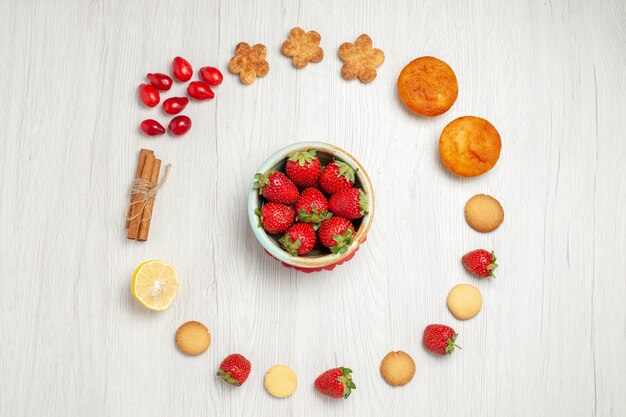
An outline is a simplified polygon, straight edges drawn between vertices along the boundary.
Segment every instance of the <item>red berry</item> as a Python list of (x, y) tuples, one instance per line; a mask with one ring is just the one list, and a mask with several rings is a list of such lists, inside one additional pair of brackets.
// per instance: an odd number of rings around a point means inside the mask
[(476, 277), (482, 278), (490, 276), (494, 278), (493, 272), (499, 266), (496, 262), (496, 257), (493, 251), (492, 252), (482, 249), (478, 249), (465, 254), (462, 258), (462, 263), (466, 270)]
[(368, 200), (366, 195), (361, 189), (355, 188), (349, 188), (337, 192), (331, 196), (328, 203), (330, 211), (335, 215), (338, 216), (353, 220), (360, 218), (368, 211)]
[(302, 192), (296, 203), (295, 209), (298, 216), (298, 220), (309, 223), (318, 224), (322, 221), (329, 218), (333, 215), (328, 212), (328, 202), (324, 195), (317, 188), (309, 187), (302, 191)]
[(208, 84), (200, 81), (193, 81), (188, 85), (187, 90), (188, 95), (196, 100), (200, 100), (213, 99), (215, 95)]
[(175, 78), (179, 81), (184, 82), (188, 81), (193, 75), (193, 70), (191, 65), (188, 61), (181, 57), (177, 56), (173, 61), (172, 66), (172, 73)]
[(339, 367), (337, 368), (329, 369), (316, 378), (314, 385), (317, 391), (324, 395), (334, 398), (342, 398), (346, 399), (351, 394), (351, 390), (356, 389), (356, 386), (352, 380), (351, 374), (352, 370), (344, 367)]
[(153, 86), (149, 84), (140, 84), (138, 90), (140, 100), (148, 107), (154, 107), (159, 103), (160, 99), (160, 95), (157, 89)]
[(180, 115), (173, 118), (169, 123), (168, 128), (174, 135), (179, 136), (185, 134), (190, 129), (192, 124), (191, 120), (188, 116)]
[(321, 165), (314, 148), (309, 150), (295, 152), (289, 155), (286, 164), (286, 174), (298, 187), (309, 187), (316, 184), (321, 172)]
[(440, 324), (431, 324), (425, 328), (423, 336), (423, 343), (426, 349), (436, 354), (441, 355), (451, 354), (454, 350), (455, 347), (461, 349), (460, 346), (456, 345), (455, 343), (457, 336), (456, 332), (451, 327)]
[(140, 128), (146, 135), (151, 136), (160, 135), (165, 133), (165, 128), (157, 121), (153, 119), (146, 119), (141, 122)]
[(316, 236), (314, 226), (308, 223), (295, 223), (287, 229), (284, 235), (279, 241), (285, 250), (292, 256), (302, 256), (307, 254), (314, 248), (316, 241)]
[(171, 86), (172, 86), (173, 82), (172, 78), (165, 74), (161, 73), (148, 73), (147, 78), (153, 86), (159, 90), (165, 91), (170, 90)]
[(259, 227), (263, 227), (265, 231), (271, 234), (276, 234), (284, 232), (294, 221), (295, 215), (293, 208), (277, 203), (270, 202), (262, 206), (261, 210), (257, 209), (255, 212), (260, 219)]
[(163, 108), (166, 114), (176, 114), (182, 111), (186, 107), (190, 100), (186, 97), (173, 97), (166, 99), (163, 103)]
[(322, 222), (318, 230), (319, 238), (322, 244), (330, 249), (334, 254), (341, 254), (345, 253), (353, 242), (355, 231), (351, 222), (345, 218), (334, 216)]
[(223, 76), (221, 72), (217, 68), (208, 66), (200, 68), (200, 76), (203, 80), (203, 81), (212, 86), (217, 86), (221, 84), (223, 80)]
[(326, 166), (322, 171), (319, 178), (319, 185), (326, 193), (331, 195), (344, 189), (351, 188), (354, 183), (356, 171), (344, 162), (334, 161), (334, 162)]
[(299, 196), (298, 190), (291, 180), (285, 176), (282, 172), (275, 171), (271, 171), (265, 174), (256, 173), (253, 187), (259, 189), (259, 193), (268, 200), (274, 202), (289, 205), (295, 203)]
[(232, 385), (240, 386), (246, 381), (251, 371), (251, 362), (239, 353), (228, 355), (221, 363), (217, 375), (221, 377), (223, 380)]

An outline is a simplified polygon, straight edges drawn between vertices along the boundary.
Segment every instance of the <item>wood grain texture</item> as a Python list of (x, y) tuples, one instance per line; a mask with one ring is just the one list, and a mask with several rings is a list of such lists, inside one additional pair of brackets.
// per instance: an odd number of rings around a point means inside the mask
[[(137, 1), (5, 0), (0, 3), (0, 90), (3, 100), (0, 145), (0, 416), (190, 416), (213, 415), (338, 416), (343, 415), (626, 416), (623, 388), (626, 384), (626, 256), (626, 4), (622, 1), (362, 1)], [(377, 213), (368, 241), (352, 261), (333, 272), (306, 275), (284, 268), (264, 254), (253, 238), (245, 215), (246, 193), (256, 168), (276, 149), (299, 140), (325, 140), (348, 150), (366, 166), (376, 189)], [(228, 73), (213, 102), (191, 103), (185, 113), (194, 119), (191, 132), (180, 138), (145, 139), (137, 131), (143, 118), (167, 119), (158, 111), (141, 107), (135, 89), (148, 71), (168, 71), (172, 57), (182, 55), (197, 67), (214, 64), (224, 69), (239, 41), (266, 44), (271, 68), (268, 76), (246, 87)], [(461, 115), (477, 115), (492, 121), (503, 137), (503, 155), (488, 175), (472, 179), (457, 179), (443, 170), (437, 152), (438, 134), (448, 122)], [(404, 109), (395, 92), (396, 76), (406, 63), (420, 55), (434, 55), (448, 62), (459, 77), (459, 99), (449, 112), (434, 119), (417, 118)], [(125, 240), (123, 215), (140, 147), (148, 147), (173, 168), (167, 184), (157, 198), (150, 239), (146, 244)], [(167, 312), (151, 314), (134, 301), (129, 290), (132, 271), (141, 261), (162, 258), (177, 265), (181, 281), (179, 296)], [(341, 80), (337, 47), (363, 33), (368, 33), (387, 56), (373, 84)], [(295, 25), (321, 33), (325, 60), (296, 71), (280, 52), (280, 44)], [(463, 203), (475, 193), (493, 194), (505, 206), (505, 222), (495, 233), (480, 235), (463, 223)], [(358, 388), (348, 401), (331, 401), (316, 394), (311, 383), (320, 371), (336, 365), (351, 366)], [(484, 309), (475, 319), (459, 323), (445, 309), (448, 289), (461, 281), (476, 284), (483, 293)], [(446, 358), (434, 358), (421, 349), (421, 329), (430, 322), (451, 323), (464, 350)], [(379, 362), (389, 350), (405, 350), (414, 357), (418, 370), (412, 383), (400, 389), (387, 386), (378, 373)], [(194, 358), (183, 356), (174, 347), (176, 327), (188, 320), (199, 320), (210, 328), (214, 340), (207, 354)], [(460, 255), (477, 247), (494, 248), (500, 259), (497, 280), (476, 282), (461, 269)], [(278, 362), (291, 365), (301, 384), (293, 397), (277, 401), (262, 390), (264, 371)], [(252, 359), (253, 375), (237, 390), (218, 381), (213, 373), (223, 356), (236, 350)]]

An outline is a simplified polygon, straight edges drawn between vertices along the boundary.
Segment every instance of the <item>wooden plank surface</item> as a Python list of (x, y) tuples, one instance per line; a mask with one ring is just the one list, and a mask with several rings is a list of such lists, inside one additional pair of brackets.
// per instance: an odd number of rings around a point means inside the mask
[[(622, 1), (339, 1), (137, 1), (5, 0), (0, 3), (0, 90), (3, 99), (0, 155), (0, 416), (187, 416), (214, 415), (337, 416), (342, 415), (625, 416), (626, 280), (626, 4)], [(246, 215), (246, 192), (257, 167), (278, 148), (300, 140), (324, 140), (350, 151), (369, 170), (377, 195), (376, 217), (367, 242), (352, 261), (330, 273), (306, 275), (286, 269), (265, 255), (252, 236)], [(226, 74), (213, 102), (191, 103), (185, 112), (193, 119), (193, 128), (185, 137), (146, 139), (138, 133), (139, 122), (148, 116), (167, 121), (161, 112), (140, 106), (135, 91), (146, 72), (167, 71), (175, 55), (185, 56), (194, 66), (218, 65)], [(478, 115), (492, 121), (503, 137), (503, 152), (497, 167), (482, 177), (463, 180), (448, 174), (439, 163), (437, 137), (448, 122), (461, 115)], [(402, 107), (394, 87), (398, 73), (409, 60), (431, 54), (447, 61), (459, 77), (460, 97), (450, 112), (433, 119), (416, 118)], [(169, 181), (157, 198), (150, 239), (146, 244), (125, 240), (123, 214), (140, 147), (148, 147), (173, 168)], [(142, 261), (157, 258), (176, 264), (182, 281), (178, 297), (166, 313), (150, 313), (137, 304), (128, 290), (133, 269)], [(387, 56), (376, 80), (368, 85), (341, 79), (337, 47), (367, 32)], [(280, 52), (280, 44), (294, 25), (320, 32), (325, 60), (297, 72)], [(225, 71), (239, 40), (268, 46), (269, 75), (247, 87)], [(484, 236), (466, 226), (462, 212), (465, 201), (476, 192), (498, 197), (506, 211), (503, 227)], [(337, 365), (351, 366), (358, 388), (348, 401), (331, 401), (316, 394), (311, 383), (322, 370)], [(444, 300), (450, 287), (459, 282), (473, 283), (483, 292), (484, 308), (475, 319), (459, 323), (447, 311)], [(421, 329), (431, 322), (450, 323), (458, 332), (463, 350), (447, 358), (434, 358), (421, 348)], [(179, 354), (173, 342), (175, 329), (186, 320), (200, 320), (212, 330), (213, 344), (207, 353), (194, 359)], [(379, 362), (389, 350), (406, 350), (416, 359), (415, 380), (403, 388), (391, 388), (379, 377)], [(475, 281), (461, 269), (460, 255), (477, 247), (494, 248), (501, 262), (496, 281)], [(265, 370), (275, 363), (288, 363), (297, 373), (300, 385), (294, 397), (279, 401), (265, 394), (261, 383)], [(237, 390), (222, 383), (213, 375), (222, 357), (231, 352), (242, 352), (254, 362), (250, 381)]]

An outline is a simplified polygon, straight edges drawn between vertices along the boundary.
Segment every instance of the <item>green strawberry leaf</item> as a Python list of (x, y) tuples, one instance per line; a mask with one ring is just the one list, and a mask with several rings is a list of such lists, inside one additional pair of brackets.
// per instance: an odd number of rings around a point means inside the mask
[(255, 174), (254, 178), (255, 180), (253, 183), (253, 188), (259, 190), (261, 194), (262, 193), (262, 189), (267, 185), (269, 184), (269, 177), (274, 171), (275, 170), (271, 170), (264, 174), (259, 173)]
[(297, 250), (301, 245), (302, 243), (300, 239), (297, 239), (294, 243), (292, 240), (288, 235), (285, 235), (279, 239), (279, 242), (288, 253), (292, 256), (298, 256), (297, 251)]
[(318, 228), (320, 222), (329, 218), (333, 215), (326, 210), (324, 210), (320, 213), (317, 207), (312, 204), (311, 209), (312, 213), (308, 213), (305, 209), (300, 209), (298, 212), (298, 221), (300, 221), (315, 224)]
[(334, 163), (339, 169), (338, 177), (342, 176), (348, 181), (354, 182), (355, 180), (355, 174), (358, 170), (359, 169), (355, 170), (345, 163), (340, 161), (335, 161)]
[(259, 221), (257, 225), (260, 228), (262, 228), (263, 216), (261, 214), (261, 210), (257, 208), (256, 210), (255, 208), (255, 214), (259, 217)]
[(329, 248), (333, 254), (341, 254), (345, 253), (353, 242), (353, 237), (352, 230), (348, 229), (341, 235), (338, 234), (333, 236), (333, 240), (338, 244)]
[(297, 162), (302, 168), (305, 164), (311, 163), (316, 156), (316, 151), (313, 149), (305, 151), (298, 151), (293, 153), (288, 156), (288, 160), (292, 162)]
[(351, 389), (356, 389), (356, 386), (352, 380), (351, 374), (352, 370), (348, 368), (341, 367), (339, 368), (342, 372), (342, 376), (337, 377), (337, 381), (341, 382), (344, 386), (343, 390), (342, 395), (344, 399), (348, 397), (351, 393)]
[(491, 251), (492, 258), (492, 262), (491, 264), (487, 266), (487, 268), (489, 271), (489, 276), (495, 279), (495, 275), (493, 273), (495, 269), (499, 266), (496, 262), (497, 259), (493, 251)]
[(359, 196), (359, 200), (360, 214), (364, 215), (368, 213), (368, 207), (369, 203), (366, 194), (362, 191), (364, 190), (360, 190)]
[(219, 376), (223, 379), (230, 384), (235, 385), (240, 385), (240, 382), (232, 377), (230, 372), (226, 372), (222, 370), (219, 370), (219, 373), (218, 371), (217, 376)]
[(454, 350), (455, 348), (462, 349), (460, 346), (455, 343), (457, 336), (456, 332), (452, 337), (446, 340), (447, 346), (445, 350), (446, 354), (451, 354)]

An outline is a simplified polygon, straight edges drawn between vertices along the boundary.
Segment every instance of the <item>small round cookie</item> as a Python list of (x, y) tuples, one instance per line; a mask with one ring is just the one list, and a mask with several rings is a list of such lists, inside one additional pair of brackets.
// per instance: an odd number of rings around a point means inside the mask
[(467, 320), (472, 318), (478, 314), (482, 306), (482, 297), (480, 291), (474, 286), (467, 284), (458, 284), (451, 289), (447, 298), (447, 305), (451, 313), (459, 320)]
[(189, 321), (180, 326), (176, 333), (175, 339), (177, 347), (184, 353), (190, 355), (198, 355), (206, 351), (210, 345), (211, 341), (211, 336), (206, 326), (196, 321)]
[(501, 148), (501, 138), (494, 126), (486, 120), (476, 116), (464, 116), (454, 120), (445, 127), (440, 136), (439, 149), (442, 162), (451, 172), (464, 177), (472, 177), (481, 175), (493, 168), (499, 159)]
[(410, 355), (402, 351), (393, 352), (393, 351), (387, 354), (383, 359), (380, 366), (381, 377), (391, 386), (401, 386), (407, 384), (413, 378), (416, 369), (415, 364)]
[(496, 199), (490, 196), (483, 194), (477, 194), (469, 199), (465, 206), (464, 212), (467, 223), (475, 230), (482, 233), (490, 232), (496, 229), (502, 224), (504, 217), (504, 212), (502, 207)]
[(404, 104), (413, 112), (420, 115), (432, 117), (445, 113), (456, 101), (458, 94), (458, 83), (454, 72), (447, 63), (434, 57), (426, 56), (415, 59), (405, 66), (398, 77), (397, 87), (399, 95)]
[(291, 396), (297, 387), (297, 378), (293, 370), (287, 366), (278, 364), (271, 367), (267, 372), (264, 379), (264, 387), (269, 394), (277, 398), (285, 398)]

